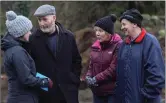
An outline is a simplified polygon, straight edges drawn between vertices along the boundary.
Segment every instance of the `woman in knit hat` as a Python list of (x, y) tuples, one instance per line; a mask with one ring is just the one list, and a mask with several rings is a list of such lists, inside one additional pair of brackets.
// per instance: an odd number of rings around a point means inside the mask
[(126, 35), (126, 39), (122, 44), (118, 54), (117, 78), (116, 97), (116, 103), (161, 103), (161, 94), (160, 94), (165, 83), (164, 72), (165, 67), (161, 48), (159, 43), (155, 36), (154, 36), (146, 31), (142, 26), (142, 22), (143, 18), (140, 12), (136, 9), (132, 9), (125, 12), (124, 12), (120, 18), (121, 26), (122, 24), (121, 28), (125, 35)]
[(86, 79), (87, 83), (91, 89), (93, 93), (93, 97), (94, 103), (114, 103), (113, 101), (113, 97), (115, 84), (116, 76), (116, 72), (115, 68), (116, 68), (117, 57), (117, 53), (120, 45), (122, 41), (121, 37), (118, 34), (114, 33), (114, 24), (116, 20), (116, 16), (112, 14), (112, 15), (104, 17), (100, 19), (96, 22), (94, 26), (94, 30), (96, 34), (97, 39), (91, 47), (90, 60), (90, 62), (87, 74), (86, 75)]
[(36, 93), (35, 89), (38, 88), (40, 89), (42, 87), (49, 87), (51, 88), (53, 84), (51, 80), (47, 78), (43, 78), (43, 79), (36, 77), (36, 70), (35, 65), (33, 60), (30, 56), (25, 49), (22, 48), (22, 44), (25, 42), (28, 42), (30, 34), (31, 34), (30, 30), (32, 29), (32, 25), (31, 21), (27, 18), (23, 16), (19, 15), (18, 17), (13, 11), (9, 11), (5, 13), (7, 18), (6, 22), (6, 26), (8, 31), (7, 33), (2, 40), (1, 47), (1, 48), (4, 52), (4, 65), (6, 73), (8, 77), (8, 92), (7, 103), (38, 103), (37, 93)]

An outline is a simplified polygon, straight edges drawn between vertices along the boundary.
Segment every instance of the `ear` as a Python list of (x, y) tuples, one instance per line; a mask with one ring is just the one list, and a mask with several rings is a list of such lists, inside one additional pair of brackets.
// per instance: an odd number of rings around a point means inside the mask
[(54, 21), (56, 21), (56, 15), (53, 16)]
[(137, 26), (138, 25), (134, 23), (133, 26), (133, 28), (136, 28)]

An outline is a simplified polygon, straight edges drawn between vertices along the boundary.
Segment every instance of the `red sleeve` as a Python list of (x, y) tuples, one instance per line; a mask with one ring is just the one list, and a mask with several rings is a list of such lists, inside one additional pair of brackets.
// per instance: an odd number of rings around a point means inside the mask
[(90, 55), (90, 60), (87, 73), (86, 72), (86, 76), (92, 76), (92, 62), (91, 57)]

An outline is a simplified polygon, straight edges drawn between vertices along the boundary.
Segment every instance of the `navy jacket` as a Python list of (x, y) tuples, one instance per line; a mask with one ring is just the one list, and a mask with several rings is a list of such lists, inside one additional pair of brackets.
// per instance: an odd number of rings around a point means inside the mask
[(141, 33), (134, 41), (130, 41), (129, 37), (126, 40), (121, 46), (118, 55), (117, 77), (116, 88), (116, 103), (148, 103), (144, 101), (150, 101), (149, 103), (160, 103), (154, 99), (157, 99), (160, 94), (165, 82), (164, 71), (165, 68), (163, 59), (162, 52), (160, 45), (157, 39), (152, 35), (146, 32), (143, 28)]
[(43, 79), (35, 77), (36, 75), (36, 70), (35, 65), (33, 60), (25, 49), (23, 49), (21, 45), (22, 45), (23, 42), (22, 42), (17, 39), (13, 37), (12, 37), (8, 32), (2, 40), (1, 46), (1, 50), (5, 51), (4, 52), (4, 56), (3, 58), (5, 71), (8, 77), (8, 94), (7, 103), (38, 103), (38, 99), (37, 94), (35, 89), (41, 87), (48, 87), (48, 81), (45, 85), (45, 86), (43, 84)]

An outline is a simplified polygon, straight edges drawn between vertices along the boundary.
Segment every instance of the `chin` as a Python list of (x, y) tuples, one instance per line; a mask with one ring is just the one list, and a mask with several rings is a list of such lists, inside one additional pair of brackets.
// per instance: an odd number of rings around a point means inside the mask
[(50, 31), (51, 30), (47, 29), (40, 28), (42, 32), (46, 33), (50, 33)]
[(42, 30), (42, 32), (46, 33), (50, 33), (50, 31)]
[(125, 36), (128, 36), (128, 34), (125, 34)]
[(128, 37), (128, 33), (124, 33), (126, 37), (127, 35)]

